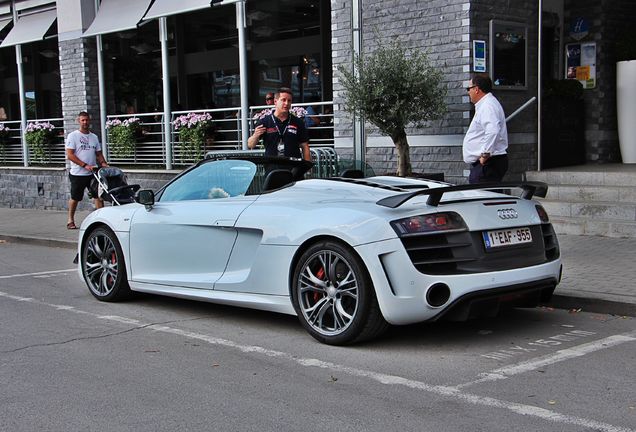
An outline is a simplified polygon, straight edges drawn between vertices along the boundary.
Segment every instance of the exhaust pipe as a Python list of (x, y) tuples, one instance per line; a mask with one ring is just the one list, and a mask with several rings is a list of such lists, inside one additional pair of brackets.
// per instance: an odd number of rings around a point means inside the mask
[(450, 297), (451, 292), (449, 286), (443, 283), (436, 283), (429, 287), (426, 293), (426, 300), (429, 305), (433, 307), (440, 307), (447, 303)]

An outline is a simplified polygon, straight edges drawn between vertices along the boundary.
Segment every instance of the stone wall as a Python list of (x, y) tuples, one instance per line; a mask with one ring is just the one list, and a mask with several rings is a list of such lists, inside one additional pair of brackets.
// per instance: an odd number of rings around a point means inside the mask
[[(411, 150), (411, 158), (414, 172), (444, 172), (447, 179), (457, 183), (465, 183), (468, 166), (462, 161), (461, 144), (474, 110), (464, 88), (469, 79), (472, 66), (472, 39), (489, 41), (489, 20), (494, 19), (522, 22), (528, 26), (528, 90), (498, 90), (493, 93), (500, 99), (508, 115), (537, 93), (536, 58), (536, 26), (538, 10), (536, 1), (527, 0), (512, 2), (505, 0), (479, 1), (455, 0), (435, 0), (424, 2), (413, 0), (363, 0), (363, 52), (370, 52), (379, 44), (397, 40), (409, 48), (426, 52), (433, 65), (442, 70), (448, 93), (447, 100), (448, 111), (444, 118), (430, 123), (427, 127), (407, 129)], [(536, 169), (536, 141), (537, 109), (535, 104), (509, 123), (511, 166), (507, 178), (518, 179), (527, 170)], [(351, 67), (351, 0), (332, 0), (332, 59), (334, 67)], [(334, 77), (335, 133), (338, 152), (344, 154), (352, 147), (352, 124), (350, 116), (343, 111), (342, 87), (335, 72)], [(391, 142), (385, 140), (386, 145), (370, 145), (369, 141), (381, 135), (372, 125), (367, 124), (367, 162), (378, 172), (395, 171), (396, 155)], [(437, 136), (440, 144), (434, 144)]]
[[(60, 168), (0, 168), (0, 207), (17, 208), (30, 208), (52, 210), (67, 210), (70, 196), (70, 187), (67, 170)], [(126, 170), (128, 184), (139, 184), (145, 189), (157, 190), (176, 175), (180, 171), (160, 171)], [(92, 209), (92, 201), (85, 197), (78, 207), (81, 210)]]
[(95, 38), (86, 38), (59, 41), (60, 73), (62, 107), (65, 135), (78, 128), (77, 115), (80, 111), (87, 111), (93, 120), (93, 132), (100, 136), (99, 119), (99, 98), (98, 75)]

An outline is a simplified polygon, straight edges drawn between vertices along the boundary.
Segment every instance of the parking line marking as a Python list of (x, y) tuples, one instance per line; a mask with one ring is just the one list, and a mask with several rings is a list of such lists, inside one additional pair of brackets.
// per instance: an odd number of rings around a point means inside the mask
[(505, 379), (512, 376), (539, 369), (539, 368), (567, 360), (579, 357), (601, 350), (620, 345), (624, 343), (636, 341), (636, 330), (632, 332), (610, 336), (606, 338), (565, 349), (560, 350), (552, 354), (549, 354), (515, 364), (510, 365), (480, 374), (480, 378), (476, 380), (458, 385), (453, 387), (460, 389), (476, 384)]
[(77, 271), (77, 267), (72, 269), (62, 270), (54, 270), (42, 272), (19, 274), (0, 276), (0, 279), (6, 279), (22, 277), (37, 276), (52, 274), (62, 273), (75, 272)]
[(557, 412), (538, 407), (484, 396), (465, 392), (455, 387), (434, 385), (394, 375), (390, 375), (363, 369), (355, 368), (317, 359), (297, 357), (289, 353), (274, 350), (254, 345), (245, 345), (229, 340), (158, 324), (144, 323), (132, 318), (113, 315), (101, 315), (77, 309), (71, 306), (52, 304), (28, 298), (23, 298), (0, 291), (0, 297), (4, 297), (19, 301), (27, 301), (51, 307), (63, 311), (91, 316), (98, 319), (112, 321), (128, 325), (134, 325), (151, 330), (206, 342), (210, 344), (235, 349), (245, 353), (254, 353), (284, 360), (306, 367), (315, 367), (343, 373), (350, 375), (369, 379), (385, 385), (398, 385), (417, 390), (423, 391), (440, 396), (449, 397), (473, 405), (504, 409), (520, 415), (531, 416), (556, 423), (578, 426), (605, 432), (636, 432), (636, 430), (613, 425), (595, 420), (562, 414)]

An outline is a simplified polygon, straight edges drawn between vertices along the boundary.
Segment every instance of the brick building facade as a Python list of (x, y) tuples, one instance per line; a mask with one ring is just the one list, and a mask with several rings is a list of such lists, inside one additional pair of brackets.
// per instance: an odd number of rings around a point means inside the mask
[[(337, 68), (350, 68), (353, 57), (352, 11), (356, 2), (361, 8), (362, 53), (367, 53), (389, 40), (396, 40), (410, 49), (426, 52), (434, 65), (443, 71), (447, 95), (448, 111), (442, 119), (431, 122), (422, 128), (411, 127), (407, 131), (413, 168), (416, 173), (442, 172), (449, 182), (466, 183), (468, 166), (462, 161), (461, 144), (473, 113), (473, 107), (464, 89), (473, 69), (473, 40), (485, 41), (490, 51), (490, 20), (522, 24), (526, 30), (526, 85), (521, 89), (495, 88), (494, 92), (508, 115), (531, 98), (539, 94), (538, 55), (539, 23), (539, 2), (532, 0), (511, 1), (507, 0), (329, 0), (330, 34), (321, 29), (322, 63), (334, 73), (321, 73), (322, 88), (328, 91), (323, 97), (334, 102), (334, 143), (339, 154), (346, 156), (354, 152), (352, 118), (342, 107), (343, 98)], [(632, 0), (543, 0), (544, 29), (551, 25), (551, 37), (558, 38), (553, 53), (543, 52), (546, 63), (540, 79), (563, 78), (565, 44), (576, 42), (596, 42), (596, 86), (583, 92), (584, 120), (584, 138), (575, 144), (583, 148), (587, 163), (620, 162), (616, 123), (615, 44), (622, 32), (632, 26), (636, 15), (636, 2)], [(94, 119), (94, 131), (99, 134), (99, 92), (96, 42), (94, 37), (80, 37), (92, 20), (88, 10), (94, 7), (93, 0), (50, 0), (57, 5), (60, 91), (65, 135), (76, 128), (76, 113), (86, 109)], [(538, 106), (535, 102), (508, 123), (510, 143), (509, 153), (511, 163), (507, 178), (520, 179), (524, 172), (538, 169), (539, 133)], [(382, 135), (371, 125), (366, 124), (366, 160), (378, 173), (395, 172), (397, 155), (390, 138)], [(87, 12), (78, 21), (60, 17), (72, 4), (85, 4)], [(571, 36), (570, 25), (581, 18), (588, 24), (587, 34), (580, 40)], [(13, 179), (3, 185), (9, 190), (20, 191), (19, 179), (1, 169), (0, 179)], [(115, 108), (112, 85), (105, 88), (109, 112)], [(0, 7), (22, 1), (0, 0)], [(153, 24), (132, 31), (148, 31)], [(38, 197), (38, 187), (28, 193)], [(329, 9), (322, 1), (319, 7)], [(250, 70), (250, 79), (257, 75)], [(3, 206), (11, 201), (6, 197)]]

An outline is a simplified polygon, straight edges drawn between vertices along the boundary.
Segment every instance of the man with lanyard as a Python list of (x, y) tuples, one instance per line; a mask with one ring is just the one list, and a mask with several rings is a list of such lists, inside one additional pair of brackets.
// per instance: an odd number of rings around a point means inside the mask
[(466, 89), (469, 95), (470, 100), (475, 106), (475, 113), (463, 142), (463, 157), (465, 162), (471, 165), (469, 183), (498, 182), (502, 180), (508, 168), (508, 158), (507, 154), (508, 142), (508, 136), (504, 112), (500, 102), (491, 94), (492, 82), (489, 76), (482, 74), (475, 74)]
[(262, 137), (265, 148), (265, 154), (269, 156), (280, 156), (298, 158), (302, 158), (306, 160), (311, 160), (309, 146), (309, 141), (308, 134), (303, 121), (290, 113), (290, 109), (292, 104), (292, 91), (288, 88), (281, 88), (275, 95), (274, 103), (275, 109), (273, 113), (264, 117), (258, 121), (253, 134), (248, 140), (248, 148), (255, 149)]

